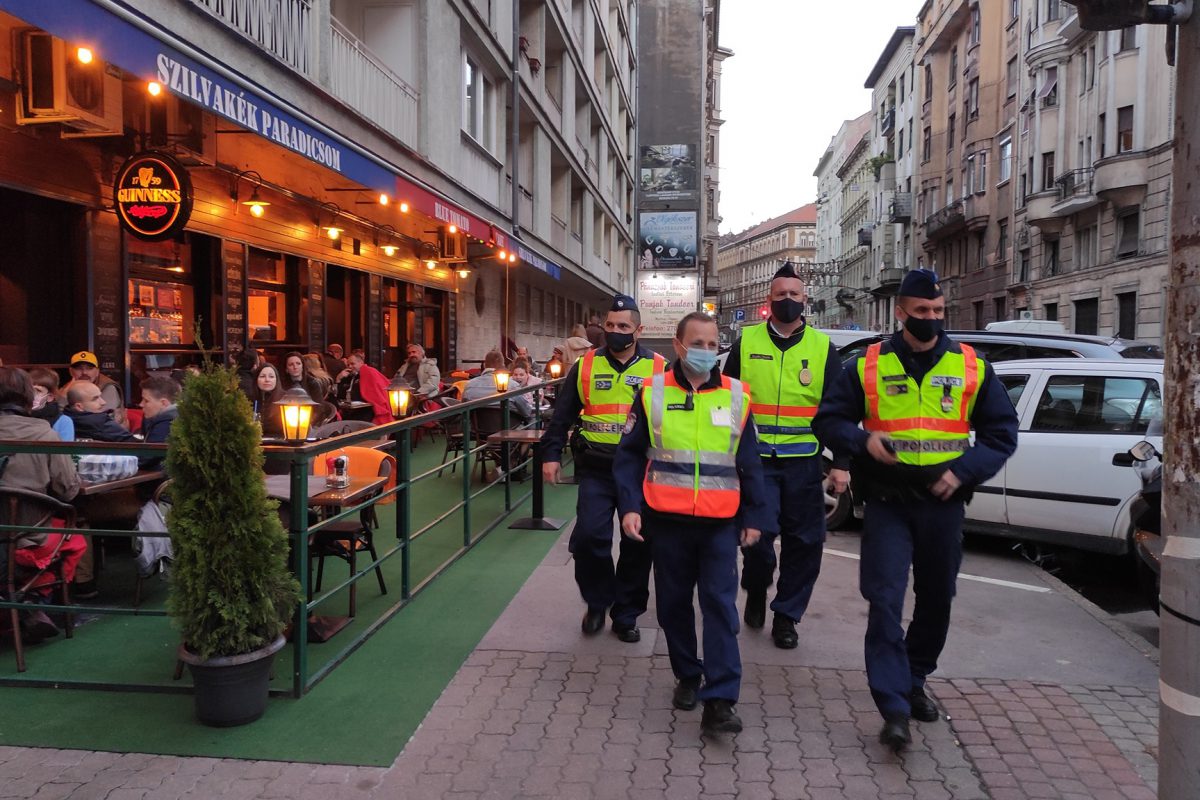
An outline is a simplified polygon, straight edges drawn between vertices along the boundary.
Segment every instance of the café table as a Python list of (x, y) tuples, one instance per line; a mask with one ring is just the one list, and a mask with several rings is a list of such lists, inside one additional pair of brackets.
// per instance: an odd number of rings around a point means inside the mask
[[(322, 475), (308, 475), (306, 505), (310, 508), (316, 508), (336, 510), (359, 504), (372, 494), (382, 489), (387, 481), (387, 477), (363, 477), (351, 476), (349, 485), (344, 488), (330, 488), (326, 486), (326, 476)], [(357, 581), (349, 585), (349, 610), (347, 615), (310, 615), (308, 624), (310, 641), (324, 642), (347, 626), (356, 614), (356, 595)], [(268, 496), (288, 503), (291, 496), (291, 475), (266, 475), (265, 480)]]
[(559, 529), (564, 525), (564, 521), (544, 517), (544, 484), (542, 470), (541, 448), (536, 446), (545, 431), (536, 429), (510, 429), (495, 432), (487, 437), (488, 443), (504, 446), (510, 444), (527, 444), (533, 446), (533, 502), (532, 517), (520, 518), (510, 525), (508, 529), (550, 531)]
[(118, 479), (89, 482), (81, 482), (78, 495), (86, 497), (99, 495), (141, 484), (166, 479), (166, 473), (162, 470), (140, 470), (133, 475)]

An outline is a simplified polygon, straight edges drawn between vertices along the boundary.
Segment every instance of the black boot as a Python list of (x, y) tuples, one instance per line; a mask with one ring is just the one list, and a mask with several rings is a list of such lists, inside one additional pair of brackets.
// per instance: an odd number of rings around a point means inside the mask
[(940, 716), (940, 712), (934, 703), (926, 694), (922, 688), (918, 688), (913, 690), (910, 695), (911, 713), (912, 718), (922, 722), (934, 722), (938, 720)]
[(744, 616), (744, 621), (748, 628), (761, 629), (765, 626), (766, 604), (766, 589), (748, 590)]
[(722, 699), (705, 700), (701, 723), (702, 733), (706, 735), (714, 735), (722, 733), (740, 733), (743, 728), (742, 722), (733, 709), (733, 701)]
[(909, 726), (909, 718), (901, 715), (894, 715), (885, 718), (885, 722), (879, 735), (879, 741), (898, 753), (912, 741)]
[(700, 686), (700, 678), (693, 678), (678, 681), (673, 693), (672, 703), (675, 708), (688, 711), (695, 709), (698, 703), (697, 698), (697, 692)]
[(612, 624), (612, 630), (620, 641), (627, 643), (636, 643), (640, 641), (640, 631), (636, 624), (624, 624), (614, 621)]
[(795, 649), (798, 644), (798, 636), (796, 630), (796, 623), (784, 615), (776, 613), (773, 618), (772, 637), (776, 647), (782, 649)]
[(597, 634), (604, 628), (605, 622), (605, 609), (601, 607), (593, 607), (589, 606), (581, 622), (581, 629), (584, 635), (591, 636)]

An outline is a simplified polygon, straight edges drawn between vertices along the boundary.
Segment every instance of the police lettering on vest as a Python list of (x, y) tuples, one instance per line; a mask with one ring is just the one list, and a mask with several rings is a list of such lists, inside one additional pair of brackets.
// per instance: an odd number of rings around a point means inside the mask
[(694, 392), (678, 384), (673, 372), (666, 372), (663, 364), (656, 362), (649, 391), (642, 391), (642, 402), (649, 428), (650, 444), (642, 492), (647, 505), (657, 512), (715, 519), (729, 519), (736, 515), (740, 502), (740, 483), (736, 463), (738, 446), (749, 417), (750, 395), (742, 381), (723, 376), (721, 387)]
[(588, 350), (580, 361), (577, 388), (583, 407), (580, 417), (580, 434), (591, 443), (615, 446), (619, 443), (621, 434), (636, 391), (658, 365), (665, 365), (665, 359), (655, 353), (653, 359), (639, 358), (620, 376), (616, 375), (607, 360), (602, 357), (600, 364), (596, 364), (596, 350)]
[[(858, 373), (864, 392), (866, 405), (865, 430), (884, 433), (891, 439), (897, 460), (902, 464), (924, 466), (941, 464), (957, 458), (969, 448), (970, 418), (985, 365), (969, 345), (959, 344), (960, 351), (947, 350), (919, 384), (906, 374), (899, 357), (892, 351), (882, 352), (883, 342), (872, 345), (858, 365)], [(896, 382), (901, 375), (905, 383)]]
[(742, 335), (740, 352), (741, 378), (752, 388), (756, 401), (750, 406), (757, 428), (759, 454), (789, 457), (812, 457), (821, 451), (811, 425), (823, 393), (826, 364), (831, 349), (828, 335), (806, 326), (800, 342), (782, 352), (771, 339), (766, 323), (747, 328)]

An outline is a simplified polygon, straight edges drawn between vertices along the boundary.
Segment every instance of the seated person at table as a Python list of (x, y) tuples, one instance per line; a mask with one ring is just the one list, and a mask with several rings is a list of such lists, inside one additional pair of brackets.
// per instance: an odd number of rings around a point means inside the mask
[(527, 368), (530, 373), (538, 372), (538, 364), (529, 353), (527, 346), (518, 346), (516, 349), (516, 354), (510, 366), (510, 370), (515, 370), (517, 362), (524, 360), (527, 364)]
[(329, 345), (325, 354), (321, 356), (326, 371), (332, 378), (336, 378), (345, 368), (346, 364), (343, 354), (343, 347), (339, 344), (334, 343)]
[[(64, 501), (71, 501), (79, 491), (79, 479), (72, 458), (66, 454), (12, 453), (0, 457), (0, 486), (25, 489), (53, 496)], [(0, 367), (0, 439), (49, 442), (59, 441), (59, 437), (45, 420), (32, 417), (34, 387), (27, 374), (20, 369)], [(74, 578), (76, 567), (86, 547), (84, 537), (70, 535), (64, 543), (62, 535), (43, 532), (22, 533), (17, 541), (17, 566), (39, 569), (54, 557), (56, 548), (64, 566), (64, 577), (69, 581)], [(58, 633), (58, 629), (46, 614), (40, 611), (32, 611), (21, 614), (22, 635), (27, 643), (35, 643)], [(0, 548), (0, 592), (7, 582), (7, 544)], [(36, 600), (47, 599), (36, 592)]]
[[(541, 383), (540, 379), (531, 374), (528, 362), (519, 357), (512, 363), (510, 379), (510, 390), (523, 388)], [(512, 411), (524, 422), (534, 417), (534, 394), (523, 394), (512, 397)]]
[(426, 357), (424, 348), (420, 344), (410, 343), (406, 350), (406, 361), (397, 374), (405, 380), (420, 399), (428, 399), (437, 395), (440, 389), (441, 375), (435, 359)]
[(28, 371), (33, 385), (34, 397), (31, 416), (47, 421), (62, 441), (73, 441), (75, 437), (73, 423), (70, 417), (66, 416), (56, 400), (60, 386), (58, 375), (53, 371), (42, 368), (35, 368)]
[(462, 398), (463, 402), (468, 402), (497, 394), (498, 392), (495, 382), (495, 373), (504, 368), (504, 359), (501, 353), (495, 349), (487, 353), (483, 361), (483, 367), (481, 373), (468, 381), (464, 390)]
[(100, 387), (94, 383), (84, 380), (75, 380), (67, 385), (67, 405), (65, 412), (74, 424), (76, 440), (91, 440), (103, 442), (133, 442), (137, 441), (133, 434), (114, 420), (113, 411), (109, 409)]
[(388, 380), (380, 371), (366, 364), (364, 352), (356, 349), (347, 359), (347, 367), (338, 377), (338, 399), (344, 402), (365, 402), (371, 404), (371, 408), (348, 412), (343, 408), (343, 418), (370, 421), (377, 425), (391, 422), (392, 418), (387, 393)]
[(253, 350), (235, 350), (231, 357), (231, 366), (235, 366), (239, 387), (244, 394), (253, 401), (253, 396), (255, 389), (255, 379), (254, 375), (257, 363), (257, 353)]
[(323, 396), (320, 385), (310, 376), (302, 354), (295, 350), (286, 354), (284, 358), (284, 369), (282, 377), (282, 384), (285, 391), (294, 387), (302, 388), (314, 401), (319, 402), (323, 401)]
[(334, 382), (333, 378), (326, 370), (324, 363), (319, 355), (315, 353), (308, 353), (303, 355), (302, 360), (309, 376), (315, 383), (320, 396), (312, 399), (322, 402), (332, 400), (334, 396), (333, 392)]
[(256, 421), (260, 422), (264, 437), (282, 438), (284, 433), (280, 408), (276, 403), (283, 395), (279, 373), (276, 367), (268, 363), (261, 366), (254, 372), (254, 389), (250, 398)]
[[(181, 388), (177, 382), (169, 377), (151, 376), (142, 381), (141, 386), (142, 397), (140, 405), (143, 411), (143, 435), (145, 443), (166, 443), (172, 424), (179, 414), (176, 404)], [(141, 458), (140, 465), (142, 469), (159, 469), (164, 458), (151, 456)]]
[[(118, 425), (127, 429), (129, 425), (122, 390), (118, 383), (100, 372), (97, 357), (92, 352), (81, 351), (73, 356), (69, 369), (73, 382), (86, 381), (93, 383), (100, 388), (105, 400), (106, 406), (111, 412), (113, 418)], [(65, 402), (71, 402), (68, 397)]]

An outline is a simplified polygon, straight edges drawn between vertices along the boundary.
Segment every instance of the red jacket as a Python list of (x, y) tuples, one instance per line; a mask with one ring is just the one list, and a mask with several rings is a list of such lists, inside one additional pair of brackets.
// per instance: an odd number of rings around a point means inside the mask
[(374, 424), (379, 425), (393, 422), (387, 392), (389, 381), (380, 371), (364, 363), (358, 371), (359, 390), (363, 400), (372, 404), (375, 413), (373, 419)]

